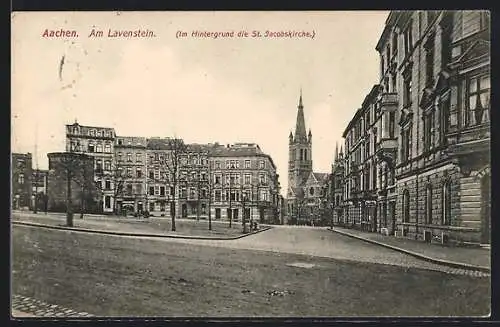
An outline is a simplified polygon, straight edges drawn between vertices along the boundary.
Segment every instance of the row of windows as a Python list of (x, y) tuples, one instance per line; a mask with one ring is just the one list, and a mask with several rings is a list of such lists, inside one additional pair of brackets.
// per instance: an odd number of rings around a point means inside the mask
[[(425, 207), (425, 224), (433, 224), (433, 202), (434, 192), (441, 192), (442, 211), (441, 214), (440, 221), (442, 225), (451, 225), (451, 184), (449, 180), (443, 183), (441, 190), (433, 191), (432, 185), (428, 185), (426, 188)], [(403, 214), (403, 222), (408, 223), (410, 222), (410, 193), (406, 188), (403, 192), (402, 210)]]
[[(97, 136), (98, 137), (113, 137), (113, 134), (111, 130), (102, 130), (90, 129), (87, 131), (87, 135), (93, 137)], [(75, 126), (75, 127), (72, 128), (72, 133), (76, 135), (79, 134), (80, 134), (80, 128)]]
[[(238, 185), (242, 182), (240, 181), (241, 175), (239, 174), (226, 174), (225, 177), (225, 183), (228, 185)], [(258, 178), (259, 182), (263, 185), (267, 184), (267, 174), (265, 173), (260, 173)], [(250, 185), (252, 181), (252, 174), (248, 173), (247, 173), (243, 175), (245, 185)], [(214, 181), (215, 185), (219, 185), (222, 184), (222, 174), (214, 174)]]
[[(240, 160), (226, 160), (225, 163), (225, 168), (228, 169), (239, 169), (240, 167)], [(248, 160), (244, 160), (244, 168), (246, 169), (250, 169), (251, 167), (251, 160), (246, 159)], [(265, 160), (259, 160), (259, 169), (264, 169), (266, 168), (266, 164)], [(223, 162), (216, 160), (214, 162), (215, 169), (221, 169), (221, 165)]]

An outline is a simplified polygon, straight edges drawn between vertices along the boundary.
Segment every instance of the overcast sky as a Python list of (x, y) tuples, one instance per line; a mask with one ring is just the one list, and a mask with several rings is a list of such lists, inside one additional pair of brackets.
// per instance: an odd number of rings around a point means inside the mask
[[(303, 91), (306, 128), (313, 131), (313, 169), (324, 173), (330, 170), (337, 142), (342, 142), (341, 134), (357, 108), (378, 78), (379, 62), (375, 46), (382, 31), (388, 11), (337, 12), (194, 12), (50, 13), (46, 12), (14, 13), (12, 20), (12, 152), (34, 152), (37, 143), (38, 166), (45, 170), (48, 165), (47, 152), (64, 151), (65, 125), (76, 120), (83, 125), (113, 127), (119, 136), (179, 136), (190, 142), (209, 143), (256, 142), (271, 156), (277, 165), (284, 194), (287, 186), (288, 134), (294, 129), (300, 87)], [(192, 30), (211, 31), (288, 31), (314, 31), (316, 37), (312, 38), (194, 38), (190, 36)], [(157, 37), (137, 39), (109, 39), (107, 30), (134, 30), (138, 28), (152, 30)], [(80, 37), (72, 39), (42, 38), (44, 30), (75, 29)], [(93, 28), (104, 31), (104, 38), (88, 38)], [(176, 38), (176, 31), (186, 31), (189, 37)], [(66, 58), (60, 79), (59, 68), (62, 55)]]

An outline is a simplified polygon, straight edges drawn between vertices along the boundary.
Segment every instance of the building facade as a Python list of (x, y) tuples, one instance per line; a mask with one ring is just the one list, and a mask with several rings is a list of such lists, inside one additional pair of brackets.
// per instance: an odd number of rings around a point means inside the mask
[(338, 144), (336, 147), (334, 162), (332, 165), (332, 170), (330, 175), (329, 186), (329, 192), (328, 190), (329, 198), (329, 204), (331, 208), (332, 220), (333, 225), (345, 226), (344, 201), (344, 196), (345, 192), (344, 188), (345, 182), (345, 178), (344, 157), (342, 147), (341, 145), (340, 152), (338, 150)]
[(113, 213), (114, 209), (113, 205), (114, 201), (114, 192), (112, 187), (107, 188), (108, 184), (112, 182), (115, 171), (114, 152), (114, 147), (116, 134), (113, 128), (90, 126), (83, 126), (76, 122), (70, 125), (66, 125), (66, 152), (71, 152), (89, 155), (94, 158), (94, 180), (102, 194), (102, 208), (101, 212), (106, 213)]
[(47, 194), (48, 174), (48, 170), (33, 169), (32, 182), (32, 206), (34, 210), (35, 202), (37, 206), (36, 209), (43, 210), (47, 209)]
[[(380, 83), (372, 89), (344, 133), (346, 146), (345, 205), (349, 208), (346, 219), (354, 224), (372, 220), (371, 230), (432, 242), (457, 242), (490, 243), (490, 117), (490, 20), (488, 11), (395, 11), (390, 13), (376, 49), (380, 54)], [(376, 211), (363, 211), (364, 205), (355, 206), (356, 199), (361, 204), (367, 193), (375, 200)], [(370, 176), (370, 166), (376, 169)]]
[(101, 183), (101, 188), (105, 191), (112, 190), (112, 196), (109, 202), (105, 202), (105, 208), (109, 206), (116, 213), (124, 214), (131, 213), (142, 214), (147, 208), (147, 190), (146, 186), (147, 164), (147, 157), (146, 153), (147, 141), (145, 137), (136, 137), (116, 136), (114, 142), (114, 157), (112, 161), (112, 172), (109, 179), (104, 180), (104, 184)]
[(11, 158), (11, 186), (12, 208), (17, 210), (22, 209), (27, 209), (31, 208), (32, 198), (32, 178), (33, 174), (32, 163), (32, 153), (12, 153)]
[(76, 123), (66, 126), (67, 153), (85, 154), (94, 159), (94, 181), (100, 193), (99, 200), (102, 213), (131, 214), (139, 215), (147, 211), (150, 215), (169, 217), (175, 212), (176, 217), (186, 218), (207, 219), (210, 213), (214, 219), (241, 221), (244, 211), (248, 218), (256, 221), (278, 223), (282, 221), (281, 215), (283, 202), (279, 196), (280, 188), (276, 167), (271, 157), (262, 151), (256, 143), (238, 143), (225, 146), (218, 144), (186, 144), (180, 139), (153, 137), (149, 138), (116, 136), (114, 129), (101, 127), (83, 126)]
[(216, 220), (223, 220), (242, 221), (242, 216), (248, 221), (266, 223), (279, 223), (280, 189), (276, 167), (271, 157), (262, 151), (257, 144), (249, 143), (239, 143), (224, 146), (216, 143), (211, 147), (209, 157), (209, 167), (212, 197), (211, 210), (212, 217)]

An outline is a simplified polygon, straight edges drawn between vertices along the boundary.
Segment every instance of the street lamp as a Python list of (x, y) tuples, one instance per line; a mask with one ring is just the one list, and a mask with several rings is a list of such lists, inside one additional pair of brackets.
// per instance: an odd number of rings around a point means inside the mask
[(246, 191), (243, 195), (242, 208), (243, 206), (243, 233), (248, 233), (247, 224), (247, 217), (246, 204), (248, 200), (248, 194)]

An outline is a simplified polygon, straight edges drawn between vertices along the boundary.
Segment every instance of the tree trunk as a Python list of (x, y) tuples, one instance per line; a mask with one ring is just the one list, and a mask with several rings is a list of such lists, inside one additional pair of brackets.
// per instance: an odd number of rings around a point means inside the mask
[(73, 213), (72, 202), (71, 177), (71, 173), (69, 170), (67, 173), (67, 226), (69, 227), (73, 227)]
[(171, 214), (172, 225), (171, 229), (172, 231), (176, 231), (175, 216), (176, 218), (176, 203), (175, 201), (176, 187), (174, 183), (174, 197), (172, 209), (172, 216)]

